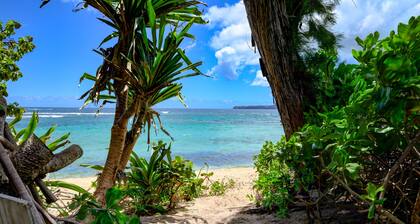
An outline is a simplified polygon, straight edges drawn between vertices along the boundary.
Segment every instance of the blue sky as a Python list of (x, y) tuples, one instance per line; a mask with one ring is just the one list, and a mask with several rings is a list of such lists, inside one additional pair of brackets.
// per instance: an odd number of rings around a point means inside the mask
[[(4, 1), (0, 10), (0, 21), (4, 22), (10, 19), (18, 20), (23, 25), (17, 35), (33, 35), (36, 48), (33, 52), (25, 56), (19, 63), (24, 75), (19, 81), (9, 84), (9, 101), (16, 101), (25, 106), (45, 106), (78, 107), (83, 103), (76, 99), (91, 85), (87, 82), (78, 88), (78, 78), (85, 72), (94, 73), (101, 60), (100, 56), (92, 51), (111, 30), (95, 18), (102, 16), (93, 10), (85, 10), (78, 12), (71, 12), (78, 0), (54, 0), (42, 9), (38, 8), (40, 1), (32, 0), (23, 0), (19, 1)], [(183, 93), (190, 108), (229, 108), (234, 105), (265, 104), (272, 104), (271, 92), (259, 70), (258, 57), (250, 46), (250, 32), (243, 3), (237, 0), (221, 1), (209, 0), (205, 9), (205, 16), (211, 22), (207, 25), (198, 25), (193, 28), (193, 33), (196, 37), (196, 41), (187, 44), (190, 57), (196, 61), (203, 61), (202, 71), (210, 74), (215, 78), (197, 77), (184, 81)], [(411, 16), (420, 14), (420, 3), (416, 0), (343, 0), (340, 6), (336, 9), (337, 21), (334, 30), (344, 35), (341, 45), (340, 55), (343, 60), (351, 60), (351, 49), (355, 47), (354, 36), (363, 36), (377, 29), (384, 35), (397, 26), (398, 22), (406, 22)], [(159, 107), (183, 107), (175, 100), (170, 100)]]

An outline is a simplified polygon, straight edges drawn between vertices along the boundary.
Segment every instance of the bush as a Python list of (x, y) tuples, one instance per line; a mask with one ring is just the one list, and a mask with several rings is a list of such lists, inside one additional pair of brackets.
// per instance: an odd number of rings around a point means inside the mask
[(225, 194), (227, 190), (234, 187), (235, 183), (236, 182), (232, 179), (228, 179), (227, 181), (223, 180), (217, 180), (211, 183), (208, 190), (209, 190), (208, 193), (210, 196), (220, 196)]
[[(409, 223), (414, 204), (419, 186), (419, 176), (414, 170), (419, 170), (420, 163), (415, 151), (420, 139), (419, 129), (420, 101), (420, 77), (418, 73), (420, 66), (420, 17), (412, 17), (408, 24), (399, 24), (397, 32), (392, 31), (388, 37), (379, 41), (379, 33), (370, 34), (364, 40), (355, 38), (362, 50), (353, 50), (353, 56), (359, 63), (354, 65), (336, 64), (336, 56), (330, 52), (319, 52), (315, 57), (330, 59), (311, 68), (315, 77), (318, 103), (306, 115), (306, 125), (288, 140), (284, 139), (277, 143), (266, 143), (254, 162), (259, 175), (255, 185), (262, 195), (261, 204), (269, 208), (275, 207), (282, 215), (287, 208), (287, 199), (297, 201), (296, 195), (302, 196), (308, 205), (331, 199), (335, 201), (344, 195), (351, 199), (355, 205), (369, 209), (368, 218), (372, 220), (377, 212), (388, 219), (397, 218)], [(390, 173), (392, 167), (396, 168)], [(352, 79), (348, 78), (351, 73)]]
[(131, 166), (128, 175), (127, 193), (132, 200), (131, 204), (134, 209), (136, 214), (151, 214), (157, 212), (164, 212), (175, 207), (178, 202), (185, 200), (190, 200), (201, 195), (204, 188), (203, 183), (205, 178), (201, 178), (194, 172), (192, 162), (177, 155), (173, 160), (169, 146), (159, 140), (158, 144), (152, 145), (153, 152), (149, 160), (140, 157), (133, 152), (130, 162)]

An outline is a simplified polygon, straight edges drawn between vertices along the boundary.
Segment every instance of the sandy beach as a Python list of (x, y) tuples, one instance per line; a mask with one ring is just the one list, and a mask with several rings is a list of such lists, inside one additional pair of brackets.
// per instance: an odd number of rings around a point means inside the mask
[[(304, 215), (295, 215), (290, 219), (277, 219), (274, 214), (262, 213), (249, 198), (248, 195), (255, 195), (252, 186), (256, 176), (256, 171), (252, 168), (224, 168), (222, 169), (214, 169), (209, 171), (214, 173), (210, 180), (227, 180), (232, 179), (235, 183), (234, 187), (227, 190), (225, 194), (220, 196), (206, 196), (198, 198), (192, 201), (179, 204), (178, 208), (168, 213), (170, 214), (141, 217), (142, 223), (180, 223), (197, 224), (206, 223), (210, 224), (223, 223), (283, 223), (300, 223), (304, 222)], [(62, 180), (80, 185), (85, 188), (89, 188), (90, 184), (96, 177), (88, 177), (84, 178), (67, 178)]]

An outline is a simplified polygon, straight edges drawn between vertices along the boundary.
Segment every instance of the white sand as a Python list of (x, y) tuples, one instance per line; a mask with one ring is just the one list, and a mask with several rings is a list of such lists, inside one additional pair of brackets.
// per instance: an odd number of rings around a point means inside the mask
[[(145, 217), (141, 217), (142, 223), (186, 223), (190, 224), (199, 223), (206, 223), (210, 224), (221, 223), (262, 223), (300, 223), (304, 222), (304, 214), (298, 215), (293, 215), (294, 217), (290, 219), (279, 220), (272, 214), (267, 214), (256, 212), (255, 205), (246, 195), (254, 195), (252, 187), (256, 174), (254, 168), (228, 168), (224, 169), (217, 169), (211, 170), (215, 174), (210, 178), (213, 180), (226, 180), (233, 179), (235, 182), (235, 186), (227, 191), (223, 196), (209, 196), (198, 198), (190, 202), (182, 203), (173, 211), (168, 214)], [(92, 181), (96, 177), (89, 177), (87, 178), (68, 178), (63, 180), (77, 184), (88, 189)]]

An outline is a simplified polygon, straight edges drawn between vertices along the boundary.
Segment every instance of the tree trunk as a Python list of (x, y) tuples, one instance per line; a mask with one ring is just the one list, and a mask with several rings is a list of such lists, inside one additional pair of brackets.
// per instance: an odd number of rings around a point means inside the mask
[(127, 103), (127, 98), (128, 94), (124, 87), (119, 87), (121, 88), (116, 88), (117, 98), (117, 104), (114, 119), (114, 123), (111, 130), (111, 136), (109, 148), (105, 165), (103, 170), (97, 180), (97, 186), (96, 190), (94, 194), (97, 200), (103, 204), (105, 203), (105, 194), (108, 189), (112, 187), (115, 183), (116, 176), (122, 153), (124, 148), (124, 144), (126, 136), (128, 120), (123, 118), (124, 113), (126, 109)]
[(135, 145), (140, 135), (141, 131), (141, 129), (140, 129), (136, 131), (132, 130), (129, 132), (127, 134), (125, 143), (122, 156), (120, 162), (118, 170), (122, 173), (125, 169), (127, 165), (130, 158), (131, 154), (133, 151)]
[(293, 47), (293, 35), (288, 18), (288, 14), (286, 10), (285, 0), (274, 0), (270, 1), (262, 0), (244, 0), (249, 22), (252, 32), (252, 37), (256, 44), (262, 59), (261, 68), (269, 83), (280, 115), (284, 131), (288, 140), (295, 131), (297, 131), (304, 125), (303, 102), (303, 91), (300, 82), (303, 74), (297, 68), (299, 64), (296, 51)]
[(134, 148), (135, 145), (142, 131), (142, 128), (144, 124), (145, 110), (145, 106), (142, 106), (142, 108), (138, 115), (138, 117), (136, 121), (130, 131), (127, 133), (123, 151), (120, 162), (118, 170), (122, 173), (124, 171), (127, 165)]
[(95, 193), (96, 198), (99, 202), (104, 203), (105, 195), (106, 191), (114, 185), (117, 171), (121, 156), (123, 151), (125, 138), (127, 130), (126, 126), (121, 127), (117, 124), (114, 124), (111, 130), (111, 136), (110, 145), (106, 162), (103, 170), (101, 174), (98, 178), (98, 184)]

